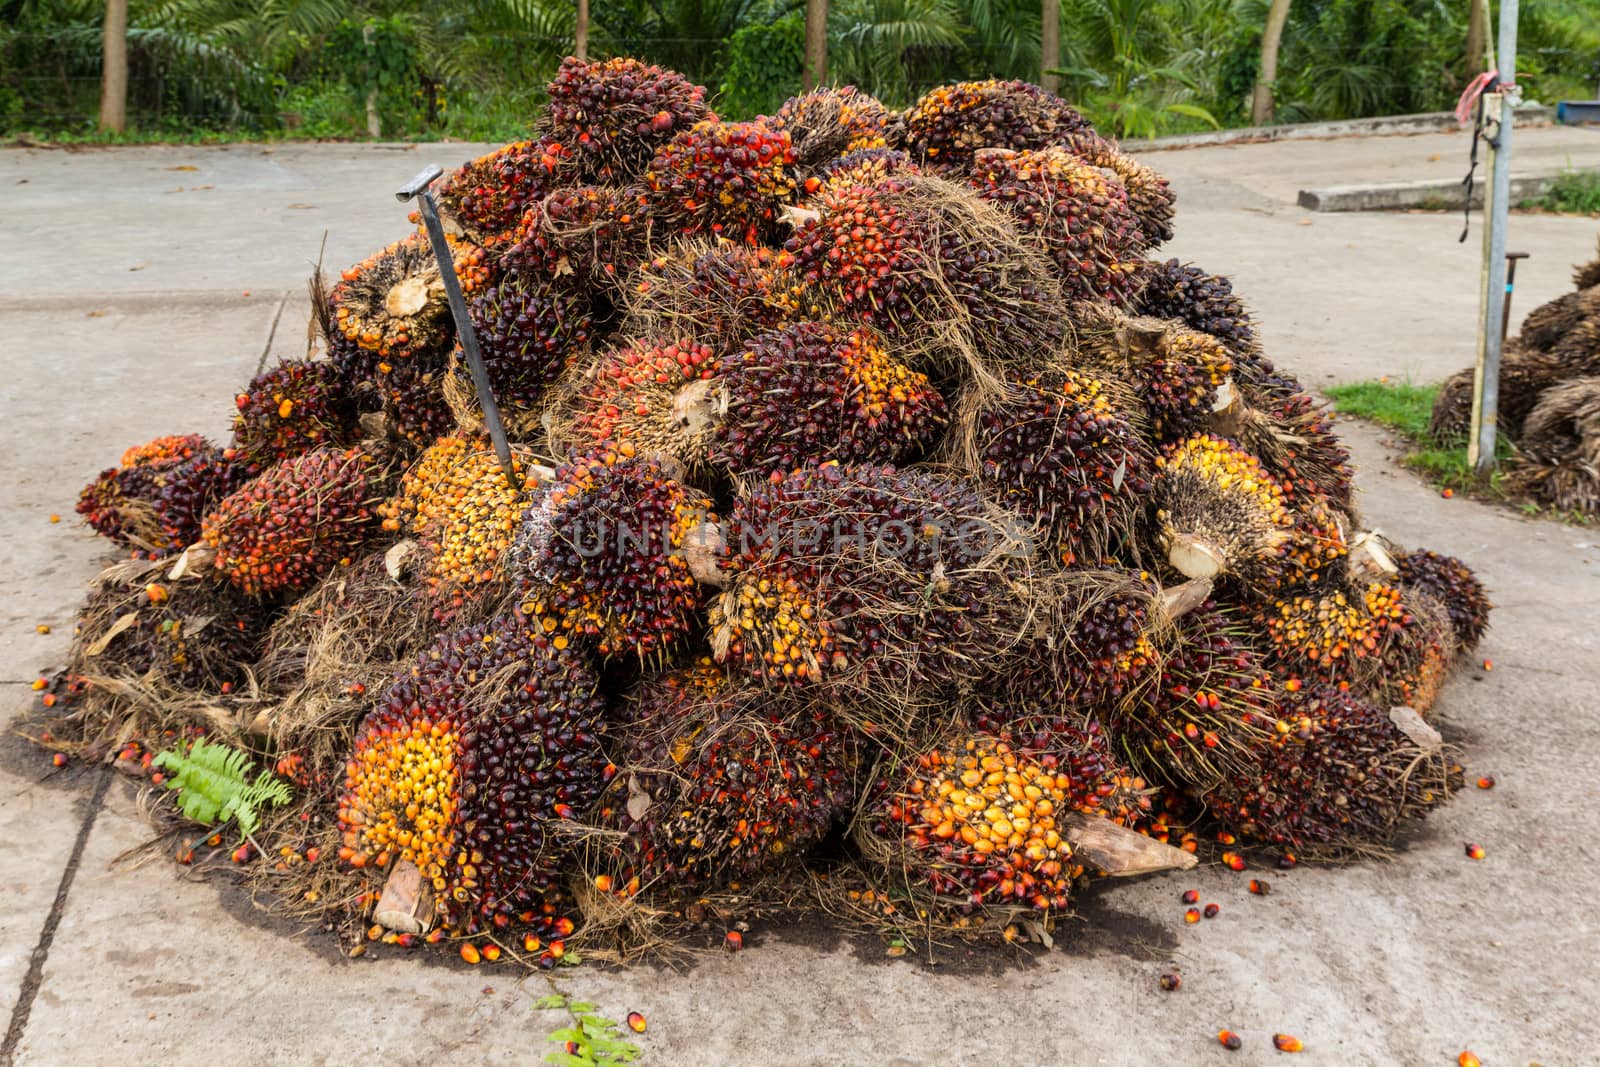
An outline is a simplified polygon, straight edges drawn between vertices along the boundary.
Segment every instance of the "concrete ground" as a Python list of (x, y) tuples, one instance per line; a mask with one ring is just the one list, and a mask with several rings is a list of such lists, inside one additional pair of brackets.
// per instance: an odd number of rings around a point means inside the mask
[[(1495, 669), (1460, 672), (1438, 705), (1448, 733), (1465, 748), (1469, 779), (1494, 774), (1494, 791), (1465, 790), (1388, 863), (1239, 875), (1219, 867), (1102, 888), (1055, 952), (997, 967), (927, 966), (881, 958), (881, 946), (807, 935), (754, 937), (742, 955), (711, 955), (684, 971), (575, 969), (562, 981), (613, 1017), (644, 1011), (646, 1060), (674, 1064), (1181, 1064), (1268, 1062), (1273, 1031), (1300, 1035), (1309, 1064), (1448, 1064), (1469, 1047), (1488, 1065), (1594, 1063), (1600, 1038), (1600, 936), (1590, 875), (1600, 857), (1588, 830), (1600, 793), (1589, 755), (1600, 745), (1600, 550), (1596, 531), (1535, 522), (1463, 499), (1445, 500), (1394, 465), (1378, 432), (1346, 423), (1369, 521), (1400, 541), (1461, 555), (1478, 567), (1499, 606), (1482, 652)], [(104, 546), (72, 520), (76, 489), (130, 444), (167, 432), (225, 433), (233, 395), (264, 359), (303, 350), (306, 275), (326, 235), (325, 263), (335, 271), (405, 232), (404, 210), (388, 194), (427, 162), (454, 163), (478, 150), (461, 145), (408, 148), (313, 146), (0, 151), (7, 255), (0, 262), (0, 436), (0, 711), (10, 717), (28, 702), (27, 681), (63, 660), (77, 603)], [(125, 781), (94, 793), (95, 771), (51, 772), (47, 761), (11, 749), (0, 773), (0, 876), (10, 895), (0, 914), (0, 1020), (11, 1019), (0, 1061), (102, 1063), (192, 1055), (282, 1063), (538, 1061), (553, 1020), (530, 1009), (546, 980), (405, 959), (343, 961), (316, 933), (284, 934), (243, 903), (167, 864), (121, 857), (145, 837)], [(1434, 380), (1472, 360), (1479, 236), (1458, 245), (1459, 215), (1311, 215), (1293, 204), (1301, 186), (1401, 180), (1465, 167), (1465, 136), (1428, 135), (1371, 140), (1238, 145), (1151, 154), (1179, 191), (1179, 236), (1168, 252), (1230, 275), (1258, 311), (1269, 353), (1314, 385), (1385, 375)], [(1512, 221), (1512, 246), (1533, 253), (1519, 273), (1516, 315), (1565, 290), (1571, 265), (1594, 254), (1600, 223), (1522, 215)], [(1223, 906), (1218, 919), (1185, 927), (1178, 894), (1191, 886)], [(1564, 131), (1523, 130), (1518, 147), (1536, 153)], [(1224, 1026), (1244, 1035), (1244, 1050), (1226, 1054), (1213, 1037)], [(1160, 993), (1157, 975), (1180, 969), (1182, 991)], [(1273, 895), (1249, 896), (1246, 878), (1265, 873)], [(1465, 841), (1485, 846), (1483, 862), (1463, 858)]]

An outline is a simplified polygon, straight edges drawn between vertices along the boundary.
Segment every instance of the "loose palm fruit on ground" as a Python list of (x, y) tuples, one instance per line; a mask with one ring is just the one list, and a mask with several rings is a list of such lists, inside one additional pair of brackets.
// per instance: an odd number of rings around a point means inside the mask
[(686, 241), (645, 263), (634, 277), (622, 332), (629, 337), (688, 336), (712, 348), (720, 357), (740, 347), (744, 342), (801, 314), (800, 294), (791, 254), (766, 247), (720, 242)]
[(1139, 277), (1139, 290), (1131, 308), (1139, 314), (1158, 318), (1180, 320), (1192, 329), (1211, 334), (1237, 354), (1254, 346), (1255, 336), (1252, 316), (1234, 293), (1232, 283), (1224, 276), (1207, 274), (1193, 264), (1182, 264), (1176, 258), (1165, 261), (1146, 264)]
[(570, 150), (578, 170), (587, 180), (603, 179), (622, 180), (639, 175), (661, 145), (710, 115), (705, 103), (706, 90), (673, 71), (626, 57), (589, 61), (567, 56), (547, 89), (549, 97), (545, 118), (550, 135)]
[(1491, 606), (1480, 580), (1460, 559), (1427, 550), (1417, 550), (1396, 555), (1395, 561), (1399, 568), (1398, 578), (1403, 591), (1421, 590), (1431, 594), (1446, 607), (1451, 624), (1456, 652), (1465, 654), (1477, 646), (1487, 628)]
[(1054, 262), (1062, 278), (1064, 295), (1070, 300), (1097, 300), (1121, 305), (1131, 297), (1146, 242), (1138, 220), (1128, 202), (1127, 191), (1116, 177), (1060, 147), (1029, 151), (988, 149), (978, 152), (969, 182), (982, 198), (1006, 208), (1020, 231), (1033, 237)]
[[(641, 683), (622, 710), (617, 730), (625, 740), (619, 787), (608, 801), (612, 819), (631, 835), (632, 860), (643, 882), (664, 888), (725, 887), (729, 881), (775, 872), (802, 858), (852, 807), (855, 743), (821, 706), (738, 686), (707, 660), (692, 667), (673, 671)], [(649, 800), (641, 812), (640, 796)]]
[(711, 610), (712, 644), (719, 658), (740, 673), (773, 685), (835, 685), (860, 696), (925, 692), (978, 676), (991, 657), (1019, 635), (1021, 603), (1004, 587), (1009, 575), (1030, 565), (1026, 556), (1012, 550), (1015, 520), (987, 505), (969, 484), (925, 471), (828, 463), (774, 476), (750, 487), (735, 504), (726, 527), (724, 567), (728, 584)]
[(443, 637), (382, 695), (359, 729), (338, 806), (346, 860), (358, 867), (396, 857), (414, 862), (431, 885), (438, 914), (450, 929), (469, 933), (503, 921), (540, 922), (542, 892), (554, 884), (564, 848), (545, 831), (562, 810), (587, 808), (603, 789), (606, 763), (595, 735), (603, 704), (595, 694), (597, 679), (583, 661), (558, 651), (520, 618), (508, 616)]
[(1059, 312), (1060, 284), (1048, 259), (1010, 224), (1008, 215), (967, 188), (925, 176), (900, 174), (869, 185), (828, 186), (811, 202), (817, 216), (806, 218), (784, 247), (794, 255), (797, 272), (817, 301), (856, 317), (905, 345), (910, 358), (1015, 366), (1042, 359), (1055, 348), (1063, 328)]
[(385, 528), (414, 536), (426, 552), (428, 583), (436, 592), (490, 584), (505, 576), (506, 558), (531, 491), (538, 486), (530, 465), (519, 456), (519, 484), (511, 484), (487, 440), (457, 434), (435, 441), (404, 476), (397, 497), (382, 507)]
[(355, 410), (338, 367), (332, 361), (285, 361), (255, 377), (235, 399), (237, 413), (234, 418), (232, 447), (235, 460), (257, 473), (275, 463), (304, 453), (321, 445), (346, 445), (354, 433)]
[(711, 457), (735, 476), (786, 472), (809, 461), (898, 462), (914, 457), (930, 444), (946, 423), (945, 400), (924, 376), (897, 362), (873, 330), (849, 330), (818, 322), (797, 322), (757, 336), (722, 362), (714, 393), (717, 408), (711, 446)]
[(472, 238), (483, 241), (510, 234), (528, 207), (567, 179), (574, 169), (567, 149), (555, 140), (513, 142), (467, 163), (447, 177), (439, 188), (438, 200), (442, 214), (459, 225)]
[(375, 530), (375, 509), (379, 500), (372, 457), (360, 449), (343, 450), (325, 446), (280, 463), (223, 499), (203, 518), (202, 538), (214, 551), (213, 567), (244, 593), (265, 597), (302, 592), (356, 553)]
[(1387, 712), (1334, 686), (1317, 684), (1283, 699), (1274, 736), (1257, 744), (1206, 795), (1209, 810), (1243, 837), (1292, 848), (1298, 853), (1354, 854), (1390, 843), (1403, 821), (1423, 814), (1445, 801), (1458, 782), (1444, 753), (1420, 750), (1390, 719)]
[(659, 460), (642, 458), (612, 460), (580, 459), (558, 469), (553, 487), (527, 512), (518, 536), (519, 577), (534, 590), (524, 609), (541, 620), (557, 646), (575, 639), (595, 639), (601, 654), (654, 658), (687, 638), (697, 627), (702, 594), (684, 553), (690, 533), (703, 523), (715, 522), (711, 498), (674, 480)]
[(1072, 880), (1082, 872), (1057, 821), (1069, 810), (1074, 784), (1065, 769), (1053, 770), (1002, 741), (981, 735), (922, 752), (893, 778), (880, 781), (861, 838), (865, 853), (921, 881), (939, 902), (960, 913), (983, 907), (1007, 906), (1047, 911), (1067, 908)]
[(1110, 389), (1101, 380), (1076, 370), (1059, 370), (1013, 383), (980, 406), (973, 440), (974, 464), (981, 483), (1000, 505), (1046, 524), (1063, 563), (1100, 559), (1131, 538), (1144, 494), (1149, 491), (1154, 455), (1131, 417), (1115, 403)]
[(1089, 126), (1080, 114), (1053, 94), (1027, 82), (988, 80), (947, 85), (933, 89), (902, 114), (904, 147), (914, 158), (942, 169), (960, 172), (970, 165), (977, 151), (989, 147), (1028, 150), (1061, 143)]
[(887, 108), (877, 99), (852, 85), (836, 88), (825, 88), (788, 99), (770, 120), (773, 127), (787, 133), (791, 139), (797, 171), (803, 176), (809, 176), (831, 161), (857, 150), (884, 149), (888, 143), (885, 136), (889, 115)]
[(554, 418), (552, 435), (561, 447), (581, 456), (629, 456), (659, 453), (692, 467), (705, 461), (710, 425), (703, 420), (688, 422), (682, 416), (692, 400), (709, 396), (710, 383), (719, 365), (711, 347), (694, 341), (645, 339), (627, 342), (601, 353), (566, 393)]
[(752, 243), (771, 229), (779, 208), (790, 198), (796, 187), (793, 166), (795, 159), (789, 134), (765, 120), (726, 122), (708, 119), (679, 134), (657, 151), (644, 178), (643, 209), (663, 225), (675, 227), (685, 236), (716, 235)]

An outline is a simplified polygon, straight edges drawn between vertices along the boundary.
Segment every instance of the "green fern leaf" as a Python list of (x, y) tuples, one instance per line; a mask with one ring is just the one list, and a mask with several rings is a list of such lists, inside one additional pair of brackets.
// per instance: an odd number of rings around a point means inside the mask
[(197, 738), (186, 755), (173, 749), (162, 751), (153, 759), (153, 765), (173, 773), (164, 783), (169, 790), (178, 790), (178, 806), (185, 818), (210, 826), (237, 820), (243, 841), (259, 826), (261, 809), (288, 803), (292, 795), (288, 785), (268, 771), (263, 771), (251, 782), (253, 762), (247, 753), (223, 744), (211, 744)]

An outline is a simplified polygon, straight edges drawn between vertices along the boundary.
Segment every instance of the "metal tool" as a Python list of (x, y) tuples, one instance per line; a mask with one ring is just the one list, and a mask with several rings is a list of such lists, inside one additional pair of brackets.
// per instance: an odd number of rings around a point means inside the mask
[(431, 187), (443, 174), (442, 168), (431, 164), (394, 194), (401, 203), (417, 200), (457, 330), (458, 339), (466, 358), (476, 394), (484, 415), (485, 425), (509, 485), (515, 490), (521, 487), (503, 423), (470, 319)]
[(1501, 322), (1502, 350), (1508, 333), (1515, 275), (1518, 261), (1530, 257), (1530, 253), (1522, 252), (1507, 252), (1505, 256), (1506, 260), (1506, 277), (1504, 301), (1504, 306)]

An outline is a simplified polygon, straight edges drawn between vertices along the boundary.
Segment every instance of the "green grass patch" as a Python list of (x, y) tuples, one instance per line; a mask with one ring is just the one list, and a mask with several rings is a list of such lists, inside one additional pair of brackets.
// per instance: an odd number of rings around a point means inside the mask
[(1365, 419), (1399, 431), (1420, 442), (1428, 437), (1428, 428), (1435, 399), (1438, 392), (1438, 385), (1415, 385), (1409, 382), (1397, 383), (1377, 381), (1369, 381), (1354, 384), (1328, 387), (1324, 391), (1333, 401), (1337, 411)]
[(1600, 170), (1568, 170), (1558, 175), (1548, 191), (1541, 197), (1523, 202), (1522, 206), (1535, 208), (1555, 213), (1591, 216), (1600, 214)]

